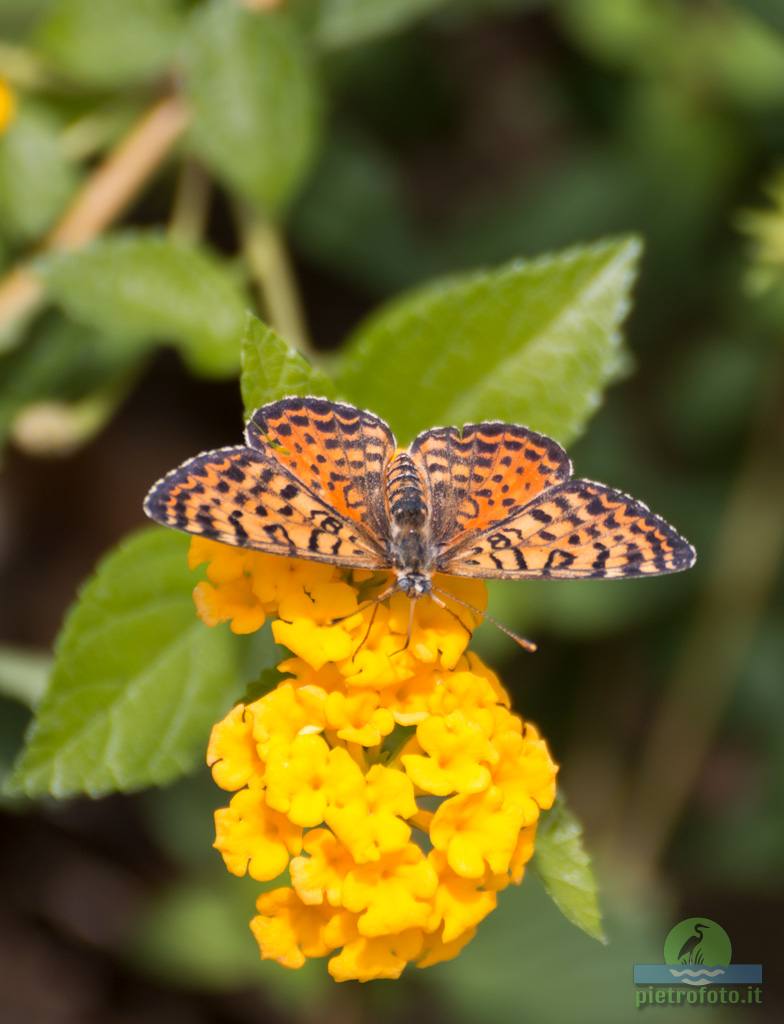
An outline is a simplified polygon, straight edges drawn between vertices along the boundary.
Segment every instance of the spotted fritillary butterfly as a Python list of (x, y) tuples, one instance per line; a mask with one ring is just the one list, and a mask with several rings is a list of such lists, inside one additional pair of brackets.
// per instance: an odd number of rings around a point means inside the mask
[(152, 486), (145, 503), (146, 514), (161, 524), (231, 545), (354, 568), (395, 572), (393, 588), (416, 598), (433, 592), (432, 577), (435, 572), (467, 577), (515, 579), (604, 579), (662, 575), (690, 568), (695, 562), (695, 549), (664, 520), (632, 497), (594, 481), (573, 478), (570, 459), (556, 441), (522, 426), (492, 421), (455, 427), (435, 427), (421, 433), (406, 450), (398, 451), (391, 429), (381, 418), (353, 406), (313, 397), (288, 397), (257, 409), (246, 426), (246, 445), (206, 452), (188, 460)]

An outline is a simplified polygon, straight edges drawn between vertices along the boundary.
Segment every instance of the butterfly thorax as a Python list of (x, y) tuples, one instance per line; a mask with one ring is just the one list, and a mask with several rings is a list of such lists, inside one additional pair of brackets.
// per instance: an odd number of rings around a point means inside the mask
[(429, 590), (429, 571), (431, 567), (430, 518), (425, 488), (420, 472), (409, 454), (403, 451), (393, 458), (387, 466), (385, 482), (387, 508), (390, 526), (389, 553), (391, 564), (397, 570), (400, 589), (417, 597)]

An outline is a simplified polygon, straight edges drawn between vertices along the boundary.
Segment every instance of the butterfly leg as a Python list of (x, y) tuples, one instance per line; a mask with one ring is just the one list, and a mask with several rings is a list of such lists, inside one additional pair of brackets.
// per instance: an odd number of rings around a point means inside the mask
[(398, 650), (389, 656), (392, 657), (403, 653), (409, 648), (412, 639), (415, 609), (417, 598), (413, 597), (409, 597), (409, 614), (406, 640), (405, 644)]
[(407, 650), (411, 643), (413, 631), (414, 619), (416, 603), (416, 598), (409, 598), (409, 614), (407, 632), (406, 642), (403, 650)]
[(352, 656), (352, 662), (354, 661), (358, 653), (367, 642), (375, 620), (380, 602), (378, 598), (371, 602), (374, 605), (368, 626), (362, 639)]
[(386, 589), (383, 593), (374, 598), (373, 597), (353, 611), (343, 616), (330, 620), (330, 626), (346, 620), (374, 605), (377, 609), (377, 605), (390, 597), (398, 588), (396, 583)]

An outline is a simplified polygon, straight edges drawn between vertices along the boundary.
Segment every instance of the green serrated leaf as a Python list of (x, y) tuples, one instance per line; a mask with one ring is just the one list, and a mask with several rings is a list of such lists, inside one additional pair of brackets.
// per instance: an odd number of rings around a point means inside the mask
[(240, 383), (245, 410), (248, 417), (260, 406), (288, 395), (314, 395), (332, 397), (335, 392), (334, 385), (327, 374), (312, 365), (273, 330), (255, 316), (248, 315), (241, 351), (241, 374)]
[(81, 791), (92, 796), (166, 783), (194, 766), (206, 743), (211, 723), (220, 718), (238, 692), (236, 645), (227, 630), (206, 628), (195, 616), (191, 595), (194, 580), (187, 566), (187, 537), (152, 527), (132, 535), (101, 562), (66, 619), (55, 649), (55, 664), (50, 684), (41, 702), (13, 776), (12, 786), (30, 796), (49, 794), (61, 798)]
[(16, 244), (35, 238), (46, 230), (63, 207), (71, 194), (76, 182), (76, 170), (66, 157), (61, 145), (57, 120), (45, 109), (28, 105), (22, 108), (0, 140), (0, 233)]
[(194, 13), (184, 43), (184, 84), (193, 112), (191, 139), (195, 149), (225, 182), (267, 215), (280, 211), (293, 195), (310, 166), (316, 148), (319, 124), (319, 95), (310, 53), (291, 22), (280, 12), (253, 13), (232, 0), (214, 0)]
[(135, 83), (162, 71), (175, 50), (181, 25), (182, 0), (81, 0), (58, 0), (48, 11), (36, 34), (37, 46), (55, 69), (77, 82), (100, 87)]
[(315, 31), (319, 44), (327, 48), (336, 48), (355, 44), (402, 29), (435, 10), (448, 6), (451, 0), (321, 0)]
[(580, 247), (533, 260), (516, 261), (498, 269), (453, 277), (405, 294), (370, 318), (352, 337), (338, 365), (336, 379), (340, 392), (388, 419), (403, 440), (434, 424), (458, 424), (482, 418), (520, 422), (568, 443), (578, 435), (601, 402), (603, 391), (624, 366), (619, 326), (627, 310), (641, 243), (630, 237)]
[(0, 694), (14, 699), (31, 708), (38, 704), (47, 687), (53, 661), (49, 654), (19, 648), (2, 646), (0, 650)]
[(48, 257), (39, 263), (49, 294), (72, 319), (124, 341), (134, 349), (142, 349), (156, 339), (173, 341), (192, 370), (207, 376), (229, 376), (237, 372), (246, 304), (244, 293), (229, 271), (205, 248), (185, 244), (151, 232), (126, 232), (109, 235), (85, 248)]
[(601, 942), (606, 943), (598, 901), (597, 885), (590, 858), (583, 845), (583, 828), (560, 794), (553, 807), (542, 815), (537, 832), (534, 865), (548, 894), (566, 918), (587, 934)]

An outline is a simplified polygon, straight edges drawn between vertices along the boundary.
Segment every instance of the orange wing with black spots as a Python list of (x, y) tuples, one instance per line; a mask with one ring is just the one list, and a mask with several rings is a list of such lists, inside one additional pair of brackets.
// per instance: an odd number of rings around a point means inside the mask
[(465, 425), (461, 431), (453, 427), (434, 428), (421, 433), (411, 445), (411, 454), (429, 484), (431, 510), (431, 533), (434, 543), (442, 547), (462, 534), (481, 531), (517, 512), (543, 491), (569, 478), (571, 474), (571, 462), (562, 448), (552, 439), (521, 426), (496, 422)]
[(273, 458), (342, 516), (354, 522), (363, 534), (383, 548), (390, 533), (383, 491), (384, 470), (395, 451), (395, 439), (386, 423), (374, 415), (350, 405), (312, 397), (291, 397), (260, 407), (248, 422), (246, 434), (248, 444)]
[(361, 534), (353, 521), (345, 519), (329, 504), (318, 497), (272, 458), (248, 447), (233, 447), (205, 453), (187, 461), (155, 484), (147, 496), (144, 509), (149, 517), (163, 525), (232, 545), (270, 553), (359, 568), (376, 569), (385, 566), (385, 553)]
[(460, 576), (519, 579), (534, 578), (619, 578), (672, 573), (690, 568), (695, 562), (695, 549), (663, 519), (629, 496), (598, 483), (577, 479), (563, 483), (546, 491), (524, 508), (476, 536), (458, 539), (439, 559), (438, 570)]

